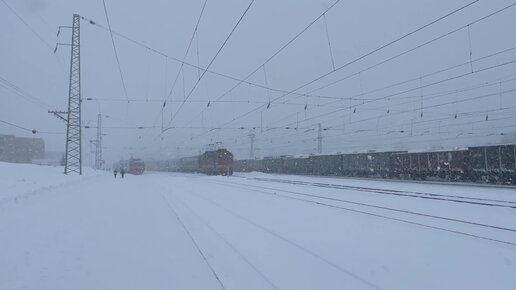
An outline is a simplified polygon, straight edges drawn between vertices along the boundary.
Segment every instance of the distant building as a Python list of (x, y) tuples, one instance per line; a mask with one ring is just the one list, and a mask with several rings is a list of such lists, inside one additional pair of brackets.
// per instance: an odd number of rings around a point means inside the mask
[(13, 135), (0, 135), (0, 161), (6, 162), (17, 163), (32, 163), (34, 159), (41, 159), (45, 157), (45, 144), (43, 138), (37, 138), (17, 137)]
[(62, 152), (45, 152), (44, 157), (42, 158), (33, 158), (32, 163), (35, 164), (41, 165), (56, 166), (64, 165), (63, 162), (64, 157), (64, 153)]

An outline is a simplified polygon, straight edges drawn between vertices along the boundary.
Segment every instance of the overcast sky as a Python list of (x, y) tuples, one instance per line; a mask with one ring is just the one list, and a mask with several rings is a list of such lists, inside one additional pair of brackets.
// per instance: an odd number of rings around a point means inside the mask
[[(323, 130), (323, 153), (397, 149), (416, 150), (461, 147), (510, 141), (516, 129), (516, 25), (516, 6), (475, 22), (514, 3), (506, 0), (481, 0), (395, 43), (368, 55), (377, 49), (472, 2), (468, 0), (339, 1), (334, 7), (334, 0), (255, 0), (215, 59), (216, 54), (251, 1), (237, 0), (207, 1), (198, 29), (186, 58), (185, 54), (205, 0), (178, 1), (160, 0), (137, 1), (105, 0), (112, 30), (153, 49), (149, 50), (114, 34), (114, 39), (127, 92), (123, 88), (109, 32), (102, 0), (0, 0), (0, 120), (39, 132), (34, 134), (0, 122), (0, 133), (45, 138), (47, 151), (65, 151), (65, 124), (46, 111), (67, 108), (70, 48), (63, 46), (54, 55), (55, 42), (70, 42), (70, 31), (64, 31), (56, 37), (58, 25), (71, 25), (73, 12), (98, 23), (81, 22), (82, 119), (85, 126), (95, 127), (98, 113), (104, 114), (104, 158), (109, 162), (130, 156), (161, 159), (195, 155), (210, 143), (221, 142), (240, 159), (249, 157), (249, 134), (255, 132), (255, 156), (310, 154), (316, 152), (318, 123)], [(83, 130), (83, 157), (89, 162), (96, 132), (94, 128)], [(317, 18), (320, 18), (264, 66), (259, 67)], [(329, 75), (290, 94), (285, 94), (312, 81), (328, 73)], [(257, 68), (256, 73), (234, 89), (230, 90)], [(208, 73), (190, 65), (206, 68), (214, 58)], [(180, 71), (182, 59), (188, 63)], [(13, 85), (24, 91), (16, 92)]]

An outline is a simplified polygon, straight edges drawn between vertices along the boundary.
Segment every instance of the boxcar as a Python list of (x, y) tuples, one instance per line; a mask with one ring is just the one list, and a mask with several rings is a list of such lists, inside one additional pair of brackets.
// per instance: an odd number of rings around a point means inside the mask
[(457, 149), (459, 150), (445, 151), (441, 151), (405, 153), (395, 153), (391, 160), (394, 172), (398, 173), (400, 178), (420, 179), (433, 178), (448, 180), (461, 180), (465, 171), (465, 156), (467, 156), (467, 149)]
[(199, 172), (199, 156), (195, 156), (193, 157), (188, 157), (180, 158), (177, 163), (177, 167), (178, 171), (183, 172), (188, 172), (190, 173)]
[(309, 175), (313, 174), (312, 171), (311, 159), (308, 157), (291, 157), (289, 158), (284, 158), (283, 161), (283, 172), (281, 173), (290, 174)]
[(467, 174), (470, 179), (474, 181), (478, 181), (496, 183), (516, 183), (516, 145), (496, 145), (494, 146), (489, 146), (473, 147), (469, 148), (469, 161), (467, 165)]
[(341, 154), (335, 155), (314, 155), (309, 157), (311, 168), (312, 174), (317, 175), (324, 175), (328, 176), (333, 175), (341, 175), (343, 166), (343, 158)]
[(234, 170), (238, 172), (248, 172), (259, 171), (263, 171), (263, 160), (259, 159), (252, 159), (248, 160), (235, 160), (234, 163)]

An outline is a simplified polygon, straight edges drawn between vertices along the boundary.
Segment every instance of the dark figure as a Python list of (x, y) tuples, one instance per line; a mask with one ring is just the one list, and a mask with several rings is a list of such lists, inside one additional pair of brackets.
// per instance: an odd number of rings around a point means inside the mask
[(114, 170), (114, 177), (116, 180), (116, 177), (118, 172), (116, 168)]
[(125, 170), (123, 168), (120, 170), (121, 176), (123, 178), (124, 178)]

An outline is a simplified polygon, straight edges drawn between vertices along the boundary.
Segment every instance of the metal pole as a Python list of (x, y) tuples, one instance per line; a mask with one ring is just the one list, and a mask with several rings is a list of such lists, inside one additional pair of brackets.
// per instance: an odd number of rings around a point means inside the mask
[(254, 143), (255, 135), (256, 134), (252, 133), (249, 135), (250, 139), (250, 157), (253, 158), (254, 158)]
[(318, 134), (317, 141), (318, 139), (317, 153), (322, 153), (322, 130), (321, 123), (319, 123), (318, 126)]
[(96, 144), (95, 159), (95, 169), (101, 169), (102, 165), (102, 128), (102, 115), (98, 113), (97, 130), (97, 135)]

